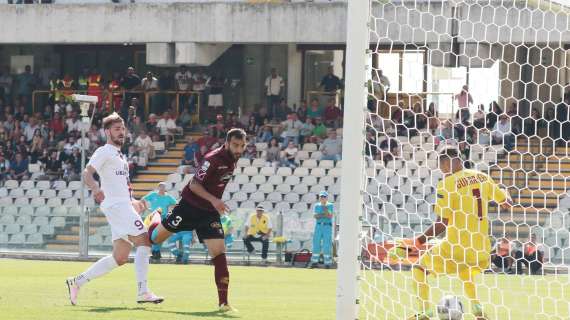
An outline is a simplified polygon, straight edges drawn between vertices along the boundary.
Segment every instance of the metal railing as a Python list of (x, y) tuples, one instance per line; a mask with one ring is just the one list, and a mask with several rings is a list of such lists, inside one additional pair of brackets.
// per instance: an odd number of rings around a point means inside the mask
[[(403, 104), (404, 109), (412, 109), (416, 103), (420, 103), (423, 110), (427, 110), (429, 103), (434, 102), (436, 106), (436, 111), (440, 109), (439, 116), (446, 116), (453, 115), (456, 110), (454, 95), (453, 93), (441, 92), (420, 92), (416, 93), (410, 92), (388, 92), (385, 99), (378, 99), (378, 113), (382, 118), (390, 118), (390, 113), (393, 107)], [(449, 105), (452, 113), (441, 112), (441, 107), (443, 100), (436, 99), (436, 97), (444, 97), (449, 95)]]
[[(147, 91), (141, 90), (102, 90), (96, 95), (100, 95), (101, 99), (98, 107), (104, 106), (110, 110), (114, 110), (119, 111), (127, 98), (142, 98), (145, 117), (149, 114), (154, 105), (161, 103), (164, 98), (167, 102), (163, 105), (170, 106), (173, 100), (175, 102), (175, 107), (178, 114), (180, 114), (181, 104), (195, 105), (195, 112), (192, 112), (194, 122), (200, 121), (200, 111), (202, 104), (204, 92), (194, 91), (158, 90), (151, 90)], [(71, 102), (71, 94), (90, 94), (85, 90), (57, 90), (53, 91), (49, 90), (35, 90), (32, 94), (32, 109), (34, 113), (38, 110), (38, 105), (46, 105), (50, 99), (58, 101), (54, 98), (62, 95), (66, 97), (66, 101)], [(167, 110), (168, 108), (162, 107), (161, 110)], [(121, 105), (116, 106), (118, 100)]]
[(322, 101), (322, 99), (327, 99), (333, 97), (335, 98), (335, 105), (339, 107), (342, 103), (342, 101), (344, 94), (342, 90), (332, 91), (318, 91), (312, 90), (306, 92), (306, 100), (309, 105), (311, 101), (311, 100), (315, 98), (318, 99), (320, 104), (323, 105), (327, 103), (327, 101)]
[[(75, 180), (73, 189), (63, 189), (51, 183), (52, 188), (43, 190), (36, 189), (38, 195), (33, 199), (23, 195), (15, 199), (9, 204), (4, 200), (0, 205), (0, 248), (0, 254), (26, 254), (58, 255), (63, 254), (80, 256), (81, 247), (87, 248), (88, 256), (96, 256), (107, 254), (112, 251), (111, 229), (98, 205), (94, 203), (91, 192), (85, 190), (85, 197), (89, 200), (86, 207), (88, 219), (82, 221), (80, 217), (84, 214), (79, 207), (78, 193), (82, 191), (76, 187), (79, 182)], [(248, 216), (233, 211), (231, 215), (233, 227), (234, 245), (228, 248), (228, 253), (234, 261), (250, 262), (243, 243), (244, 229)], [(276, 264), (284, 263), (284, 252), (292, 238), (281, 242), (273, 241), (276, 237), (282, 237), (286, 232), (283, 221), (283, 214), (290, 214), (279, 211), (269, 212), (274, 222), (275, 229), (271, 238), (269, 253)], [(199, 261), (207, 257), (207, 250), (199, 244), (191, 244), (190, 252), (192, 261)], [(165, 260), (175, 260), (168, 248), (162, 247)], [(87, 237), (81, 239), (79, 231), (84, 228), (87, 233)], [(72, 198), (61, 199), (57, 197), (66, 194)], [(244, 212), (253, 212), (253, 210), (239, 209)], [(14, 193), (14, 189), (9, 189), (10, 193)]]

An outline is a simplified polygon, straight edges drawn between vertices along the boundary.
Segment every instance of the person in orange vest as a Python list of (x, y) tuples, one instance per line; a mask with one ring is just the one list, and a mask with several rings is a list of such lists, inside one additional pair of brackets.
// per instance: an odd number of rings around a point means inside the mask
[(60, 89), (61, 93), (65, 98), (66, 102), (72, 102), (73, 98), (72, 97), (76, 88), (76, 85), (74, 79), (68, 74), (66, 74), (63, 79), (60, 79), (59, 82), (58, 88)]
[(89, 75), (87, 79), (88, 84), (87, 89), (87, 94), (91, 96), (97, 96), (98, 100), (97, 107), (100, 108), (102, 104), (102, 77), (100, 73), (98, 73), (96, 69), (93, 69), (91, 73)]
[(120, 77), (119, 73), (113, 71), (112, 80), (109, 82), (108, 87), (109, 92), (108, 97), (108, 101), (111, 102), (112, 100), (112, 107), (114, 111), (119, 112), (120, 111), (123, 97), (123, 92), (120, 85), (121, 84)]
[(81, 75), (78, 77), (78, 81), (77, 90), (80, 91), (81, 94), (85, 94), (86, 90), (87, 92), (88, 84), (89, 70), (88, 68), (84, 68)]

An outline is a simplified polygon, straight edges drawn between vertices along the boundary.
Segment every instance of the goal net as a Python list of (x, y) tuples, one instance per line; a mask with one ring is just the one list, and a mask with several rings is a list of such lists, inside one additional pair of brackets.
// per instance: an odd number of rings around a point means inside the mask
[[(363, 128), (365, 132), (359, 241), (358, 314), (359, 319), (408, 319), (419, 313), (439, 320), (436, 306), (444, 295), (459, 297), (464, 307), (464, 319), (568, 319), (570, 312), (569, 249), (570, 199), (565, 195), (570, 185), (569, 123), (570, 83), (570, 9), (561, 2), (537, 1), (432, 1), (410, 0), (397, 1), (365, 0), (360, 5), (369, 5), (368, 41), (366, 56), (366, 108)], [(388, 252), (403, 239), (415, 239), (436, 221), (434, 206), (437, 200), (436, 186), (444, 176), (438, 165), (438, 154), (444, 147), (457, 149), (465, 166), (485, 173), (508, 192), (514, 203), (511, 209), (502, 209), (495, 204), (489, 205), (487, 230), (493, 251), (487, 253), (489, 264), (468, 281), (448, 267), (449, 263), (462, 267), (450, 254), (441, 254), (445, 271), (433, 272), (434, 267), (422, 265), (422, 255), (433, 251), (445, 238), (445, 233), (425, 243), (419, 252), (412, 250), (404, 259), (394, 259)], [(413, 271), (418, 266), (427, 271), (426, 282), (419, 282)], [(419, 293), (427, 282), (430, 306), (422, 303)], [(474, 310), (473, 290), (468, 289), (473, 282), (479, 309)], [(470, 238), (468, 227), (457, 226), (458, 232)], [(354, 55), (347, 55), (348, 74)], [(341, 242), (348, 237), (341, 228)]]

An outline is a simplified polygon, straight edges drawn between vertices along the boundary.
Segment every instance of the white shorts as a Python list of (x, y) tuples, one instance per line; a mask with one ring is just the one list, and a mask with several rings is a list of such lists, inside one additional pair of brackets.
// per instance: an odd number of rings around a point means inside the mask
[(102, 212), (104, 213), (111, 228), (112, 238), (113, 241), (120, 239), (128, 240), (128, 236), (137, 236), (146, 232), (147, 230), (140, 215), (136, 211), (130, 202), (119, 202), (105, 208), (101, 207)]
[(219, 107), (223, 106), (223, 95), (221, 94), (210, 94), (208, 98), (208, 106), (211, 107)]

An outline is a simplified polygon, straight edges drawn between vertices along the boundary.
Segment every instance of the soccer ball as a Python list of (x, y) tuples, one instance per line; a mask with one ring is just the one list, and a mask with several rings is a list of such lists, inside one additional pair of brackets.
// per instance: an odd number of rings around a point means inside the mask
[(463, 305), (461, 301), (458, 297), (454, 296), (447, 295), (442, 298), (439, 302), (437, 306), (437, 313), (440, 320), (461, 320), (463, 316), (464, 310)]

